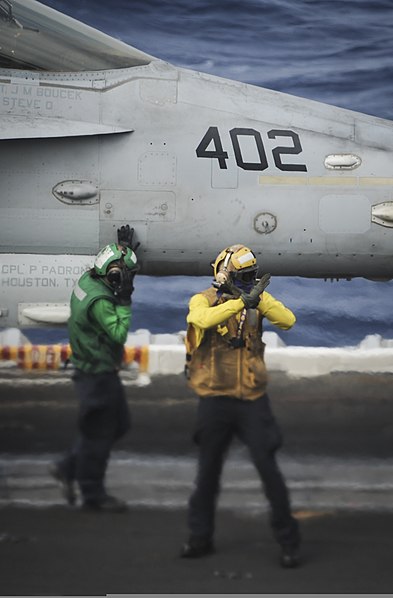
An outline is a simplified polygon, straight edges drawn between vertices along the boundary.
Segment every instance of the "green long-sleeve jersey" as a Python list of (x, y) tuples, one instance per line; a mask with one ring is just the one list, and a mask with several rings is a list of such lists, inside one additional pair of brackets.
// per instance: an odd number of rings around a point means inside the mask
[(78, 369), (88, 373), (102, 373), (117, 370), (121, 365), (124, 347), (131, 321), (131, 307), (119, 305), (111, 290), (101, 278), (93, 278), (87, 271), (79, 280), (71, 296), (71, 314), (68, 324), (70, 343), (72, 352), (71, 361)]

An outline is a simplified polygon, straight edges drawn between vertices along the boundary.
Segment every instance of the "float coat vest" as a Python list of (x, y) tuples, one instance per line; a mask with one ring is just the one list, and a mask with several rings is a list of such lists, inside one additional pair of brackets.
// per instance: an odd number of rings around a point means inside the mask
[[(237, 337), (239, 326), (239, 316), (234, 315), (218, 326), (205, 330), (203, 338), (198, 347), (194, 341), (195, 335), (192, 323), (188, 326), (186, 339), (187, 359), (186, 369), (189, 385), (200, 397), (223, 395), (246, 400), (253, 400), (263, 395), (266, 391), (267, 379), (266, 367), (264, 361), (264, 351), (265, 345), (262, 341), (262, 314), (256, 309), (246, 310), (246, 315), (242, 331), (242, 346), (234, 348), (230, 340)], [(217, 298), (217, 291), (213, 287), (201, 293), (208, 299), (210, 307), (224, 300)]]
[(93, 278), (87, 272), (82, 275), (75, 287), (71, 297), (71, 314), (68, 324), (70, 343), (72, 352), (71, 359), (76, 368), (88, 373), (101, 373), (114, 371), (120, 367), (124, 350), (124, 345), (113, 341), (104, 331), (90, 316), (89, 311), (94, 302), (100, 299), (104, 299), (117, 304), (116, 298), (102, 280)]

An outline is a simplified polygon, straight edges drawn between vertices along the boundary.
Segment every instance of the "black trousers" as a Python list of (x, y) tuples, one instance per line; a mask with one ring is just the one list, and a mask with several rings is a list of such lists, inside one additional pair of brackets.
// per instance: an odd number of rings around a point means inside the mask
[(211, 539), (214, 533), (214, 523), (216, 504), (224, 458), (231, 441), (235, 435), (247, 446), (264, 487), (265, 493), (271, 508), (271, 522), (275, 537), (281, 545), (287, 544), (298, 545), (300, 540), (297, 521), (292, 517), (287, 487), (275, 459), (275, 453), (282, 443), (281, 433), (272, 413), (267, 394), (253, 401), (240, 400), (225, 396), (199, 398), (196, 432), (194, 438), (199, 448), (198, 469), (194, 491), (189, 500), (188, 521), (191, 535), (203, 539)]
[(131, 428), (131, 420), (123, 386), (117, 372), (113, 372), (101, 374), (89, 374), (77, 370), (74, 376), (74, 384), (77, 397), (79, 401), (79, 410), (78, 421), (79, 435), (76, 442), (71, 450), (59, 464), (69, 479), (77, 479), (84, 500), (99, 500), (106, 494), (104, 482), (108, 461), (113, 444), (125, 434)]

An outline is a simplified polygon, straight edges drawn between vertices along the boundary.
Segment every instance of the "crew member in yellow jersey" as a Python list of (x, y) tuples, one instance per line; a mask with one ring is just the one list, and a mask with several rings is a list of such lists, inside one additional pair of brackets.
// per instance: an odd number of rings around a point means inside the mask
[(297, 522), (291, 513), (288, 491), (274, 455), (282, 442), (281, 433), (273, 415), (266, 389), (267, 379), (262, 338), (262, 322), (264, 317), (283, 330), (291, 329), (297, 319), (292, 312), (265, 290), (270, 280), (270, 274), (265, 274), (260, 280), (256, 279), (258, 268), (255, 254), (246, 246), (238, 244), (224, 249), (212, 265), (214, 269), (214, 282), (212, 287), (192, 297), (189, 304), (188, 323), (186, 342), (187, 355), (186, 370), (189, 384), (199, 397), (195, 442), (198, 446), (198, 470), (194, 490), (190, 498), (188, 514), (189, 538), (182, 548), (181, 556), (185, 558), (201, 557), (215, 551), (213, 542), (215, 511), (224, 457), (233, 437), (237, 436), (248, 448), (262, 482), (271, 510), (271, 523), (275, 537), (281, 547), (280, 562), (283, 567), (295, 567), (300, 563), (299, 552), (300, 537)]

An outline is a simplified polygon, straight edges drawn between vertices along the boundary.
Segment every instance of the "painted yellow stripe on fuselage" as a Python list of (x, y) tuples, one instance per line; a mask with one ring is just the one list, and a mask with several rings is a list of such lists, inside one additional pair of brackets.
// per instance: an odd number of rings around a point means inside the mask
[(355, 187), (360, 186), (364, 187), (383, 186), (393, 186), (393, 178), (381, 177), (365, 177), (331, 176), (310, 177), (298, 176), (269, 176), (259, 175), (259, 185), (274, 185), (297, 186), (350, 186)]

